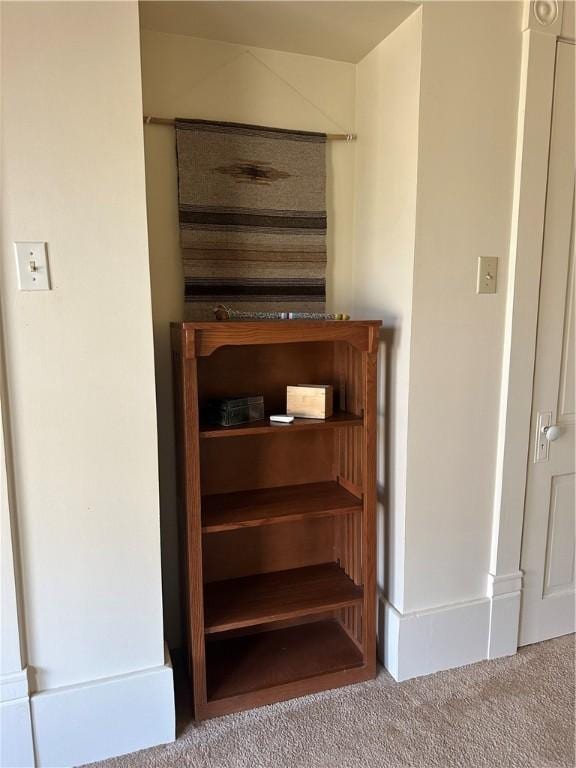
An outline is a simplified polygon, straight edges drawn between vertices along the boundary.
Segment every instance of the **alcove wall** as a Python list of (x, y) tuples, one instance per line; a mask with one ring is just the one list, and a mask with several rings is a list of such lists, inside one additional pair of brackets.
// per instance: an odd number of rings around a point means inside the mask
[[(345, 62), (142, 29), (141, 46), (144, 113), (164, 117), (180, 116), (268, 125), (277, 127), (341, 133), (354, 131), (355, 99), (355, 65)], [(183, 318), (183, 282), (178, 229), (177, 176), (174, 129), (170, 126), (148, 125), (145, 129), (146, 183), (157, 389), (165, 619), (167, 636), (171, 648), (179, 645), (178, 579), (174, 449), (169, 322)], [(353, 143), (330, 141), (327, 145), (327, 186), (328, 234), (327, 306), (335, 310), (352, 312), (352, 274), (355, 147)]]
[[(201, 117), (325, 131), (357, 131), (355, 144), (333, 143), (328, 147), (329, 231), (328, 307), (383, 321), (379, 389), (379, 585), (382, 595), (380, 649), (392, 673), (403, 677), (485, 658), (489, 633), (489, 574), (498, 432), (507, 262), (510, 241), (522, 34), (520, 2), (436, 2), (419, 5), (355, 64), (149, 31), (142, 31), (144, 112), (155, 115)], [(174, 136), (172, 128), (149, 126), (145, 129), (148, 202), (159, 415), (165, 591), (170, 642), (177, 628), (174, 497), (168, 324), (182, 309), (182, 282), (178, 244)], [(489, 296), (476, 295), (477, 258), (483, 254), (499, 257), (498, 292)], [(437, 646), (428, 654), (430, 626), (438, 627)]]

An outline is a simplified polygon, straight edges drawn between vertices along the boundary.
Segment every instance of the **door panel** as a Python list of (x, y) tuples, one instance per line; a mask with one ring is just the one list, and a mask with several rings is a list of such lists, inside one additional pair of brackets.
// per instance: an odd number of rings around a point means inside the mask
[(574, 474), (564, 474), (552, 478), (552, 487), (548, 533), (547, 539), (545, 573), (543, 598), (566, 591), (574, 590), (574, 552), (575, 522), (574, 510), (575, 492)]
[[(559, 42), (557, 53), (540, 295), (532, 417), (530, 462), (528, 467), (521, 565), (524, 577), (520, 624), (520, 644), (527, 644), (575, 631), (575, 585), (574, 581), (575, 537), (574, 362), (574, 225), (575, 149), (574, 46)], [(559, 438), (548, 444), (548, 458), (537, 460), (536, 442), (545, 440), (539, 430), (539, 415), (551, 413), (551, 422), (560, 428)]]
[(574, 303), (574, 240), (574, 220), (572, 224), (571, 262), (569, 278), (569, 288), (567, 293), (566, 316), (566, 323), (562, 355), (562, 368), (560, 382), (560, 393), (558, 409), (559, 419), (562, 423), (574, 421), (575, 415), (575, 347), (576, 343), (575, 332)]

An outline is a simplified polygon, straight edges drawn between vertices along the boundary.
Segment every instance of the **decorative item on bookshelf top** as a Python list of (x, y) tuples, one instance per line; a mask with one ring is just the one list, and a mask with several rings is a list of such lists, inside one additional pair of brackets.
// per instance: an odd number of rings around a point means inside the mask
[(234, 310), (224, 305), (219, 305), (213, 309), (215, 316), (218, 321), (233, 321), (274, 320), (313, 320), (336, 321), (343, 321), (350, 320), (350, 315), (343, 313), (288, 312), (284, 312), (278, 311), (258, 312)]

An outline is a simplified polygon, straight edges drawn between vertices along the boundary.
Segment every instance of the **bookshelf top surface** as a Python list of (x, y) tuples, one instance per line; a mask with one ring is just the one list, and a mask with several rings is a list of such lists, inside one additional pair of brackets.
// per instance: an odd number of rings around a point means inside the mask
[(208, 356), (222, 346), (244, 346), (266, 344), (296, 343), (317, 341), (349, 343), (360, 351), (376, 351), (381, 320), (338, 321), (277, 320), (273, 321), (239, 321), (185, 322), (171, 324), (173, 349), (187, 358)]
[(171, 322), (171, 327), (175, 329), (188, 330), (207, 330), (211, 331), (217, 328), (226, 328), (233, 332), (239, 330), (245, 331), (247, 328), (254, 329), (268, 330), (272, 329), (277, 332), (290, 328), (323, 328), (369, 326), (378, 327), (382, 325), (382, 320), (270, 320), (220, 321), (215, 320), (211, 321), (193, 321)]

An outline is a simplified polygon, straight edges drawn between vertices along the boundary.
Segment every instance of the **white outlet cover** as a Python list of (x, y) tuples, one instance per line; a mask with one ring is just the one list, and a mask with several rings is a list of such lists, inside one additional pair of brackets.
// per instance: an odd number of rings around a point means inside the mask
[(50, 290), (50, 280), (48, 263), (47, 248), (46, 242), (36, 242), (26, 241), (26, 242), (14, 242), (19, 286), (19, 290), (24, 291)]

